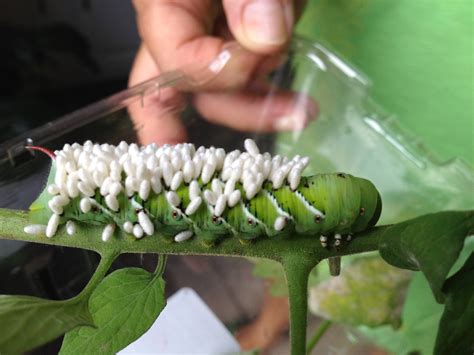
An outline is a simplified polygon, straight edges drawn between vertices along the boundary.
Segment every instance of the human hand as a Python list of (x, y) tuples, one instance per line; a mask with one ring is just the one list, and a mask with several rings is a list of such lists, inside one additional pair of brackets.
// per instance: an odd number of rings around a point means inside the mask
[[(269, 71), (276, 66), (268, 56), (284, 49), (290, 38), (294, 21), (302, 7), (302, 1), (280, 0), (225, 0), (221, 1), (207, 0), (134, 0), (138, 26), (142, 41), (130, 75), (129, 85), (132, 86), (165, 72), (188, 66), (194, 63), (209, 63), (231, 41), (236, 40), (249, 51), (231, 60), (231, 67), (226, 69), (224, 75), (193, 94), (192, 101), (195, 107), (207, 120), (244, 131), (271, 131), (301, 129), (316, 113), (316, 105), (310, 100), (297, 103), (295, 93), (279, 91), (275, 92), (271, 105), (264, 106), (265, 95), (269, 89), (262, 74), (256, 79), (255, 74), (261, 74)], [(179, 99), (180, 93), (174, 89), (160, 90), (160, 98), (148, 100), (146, 105), (130, 105), (129, 110), (138, 130), (138, 136), (141, 143), (176, 143), (186, 140), (186, 131), (180, 119), (163, 108), (163, 101)]]

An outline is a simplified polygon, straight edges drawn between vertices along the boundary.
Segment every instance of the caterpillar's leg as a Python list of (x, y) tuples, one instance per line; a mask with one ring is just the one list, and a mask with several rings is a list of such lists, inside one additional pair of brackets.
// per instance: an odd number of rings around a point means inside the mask
[(218, 239), (218, 236), (212, 233), (207, 232), (203, 232), (202, 230), (197, 232), (196, 231), (196, 236), (199, 240), (201, 244), (208, 248), (215, 246)]
[(247, 239), (239, 238), (239, 242), (243, 245), (247, 245), (245, 246), (252, 244), (252, 239)]
[(262, 236), (262, 234), (254, 234), (250, 233), (240, 232), (239, 237), (239, 242), (243, 245), (249, 245), (254, 242), (252, 241)]
[(328, 238), (327, 236), (321, 235), (320, 238), (320, 242), (322, 247), (327, 248), (327, 244)]

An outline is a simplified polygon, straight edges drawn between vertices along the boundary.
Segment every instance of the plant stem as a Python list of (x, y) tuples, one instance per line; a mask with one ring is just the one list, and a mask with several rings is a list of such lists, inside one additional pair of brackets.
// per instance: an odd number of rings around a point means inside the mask
[(106, 274), (113, 262), (119, 254), (118, 252), (108, 252), (110, 253), (105, 253), (101, 255), (101, 259), (94, 273), (89, 281), (85, 287), (75, 298), (86, 299), (88, 298), (102, 280)]
[(306, 352), (309, 355), (322, 337), (331, 326), (332, 324), (333, 323), (329, 320), (324, 320), (320, 325), (308, 343)]
[(163, 275), (166, 265), (168, 256), (165, 254), (159, 254), (158, 256), (158, 260), (157, 265), (155, 271), (155, 275), (160, 277)]
[(302, 258), (297, 254), (289, 254), (283, 259), (282, 263), (284, 268), (287, 281), (289, 299), (290, 313), (290, 333), (291, 355), (301, 355), (305, 354), (306, 342), (307, 312), (307, 293), (308, 277), (311, 270), (318, 262), (318, 260)]
[(320, 260), (331, 257), (378, 250), (379, 242), (381, 236), (389, 226), (378, 227), (354, 236), (354, 241), (339, 250), (331, 249), (326, 249), (321, 246), (318, 238), (314, 236), (300, 236), (292, 238), (260, 238), (255, 242), (248, 245), (243, 245), (238, 238), (225, 238), (211, 247), (204, 245), (198, 238), (194, 238), (184, 243), (175, 243), (166, 241), (158, 232), (154, 235), (139, 240), (120, 231), (116, 232), (112, 240), (104, 243), (101, 239), (102, 227), (78, 223), (76, 234), (68, 237), (62, 225), (52, 239), (42, 235), (30, 235), (23, 232), (23, 227), (31, 223), (27, 213), (23, 211), (17, 211), (0, 208), (0, 239), (6, 239), (54, 245), (58, 246), (73, 247), (96, 251), (101, 254), (110, 253), (149, 253), (191, 255), (220, 255), (258, 257), (281, 261), (284, 253), (291, 253), (315, 260)]

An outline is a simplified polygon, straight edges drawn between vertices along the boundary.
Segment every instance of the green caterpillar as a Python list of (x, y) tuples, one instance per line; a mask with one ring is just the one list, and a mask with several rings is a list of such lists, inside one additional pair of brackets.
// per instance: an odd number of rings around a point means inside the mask
[(63, 150), (57, 152), (49, 178), (47, 188), (30, 207), (31, 220), (38, 224), (25, 227), (27, 233), (54, 235), (59, 225), (65, 224), (68, 234), (74, 234), (74, 221), (104, 226), (102, 238), (106, 242), (114, 236), (116, 227), (138, 239), (156, 232), (168, 239), (181, 242), (195, 236), (208, 245), (228, 236), (237, 237), (243, 242), (262, 237), (309, 235), (319, 237), (323, 247), (338, 246), (345, 240), (350, 240), (353, 234), (375, 225), (381, 213), (381, 197), (371, 181), (341, 173), (300, 176), (309, 160), (296, 156), (293, 160), (261, 154), (253, 141), (246, 140), (246, 152), (235, 151), (227, 154), (221, 149), (202, 147), (196, 150), (189, 144), (158, 147), (154, 145), (143, 147), (122, 143), (116, 147), (91, 143), (66, 145)]

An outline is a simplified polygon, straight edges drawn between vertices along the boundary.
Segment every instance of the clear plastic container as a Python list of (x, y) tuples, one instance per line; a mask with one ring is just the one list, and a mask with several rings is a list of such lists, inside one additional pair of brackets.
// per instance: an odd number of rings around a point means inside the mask
[(292, 87), (299, 91), (307, 93), (319, 104), (320, 112), (318, 119), (303, 131), (279, 135), (277, 142), (276, 151), (286, 154), (306, 154), (312, 158), (308, 173), (335, 171), (342, 171), (370, 179), (377, 187), (381, 193), (384, 206), (380, 223), (391, 223), (431, 212), (443, 210), (468, 209), (474, 207), (474, 169), (466, 161), (456, 158), (443, 163), (416, 137), (399, 125), (395, 115), (386, 111), (370, 98), (370, 82), (364, 75), (343, 60), (320, 45), (309, 43), (303, 40), (296, 40), (291, 48), (289, 57), (295, 68), (296, 75)]

